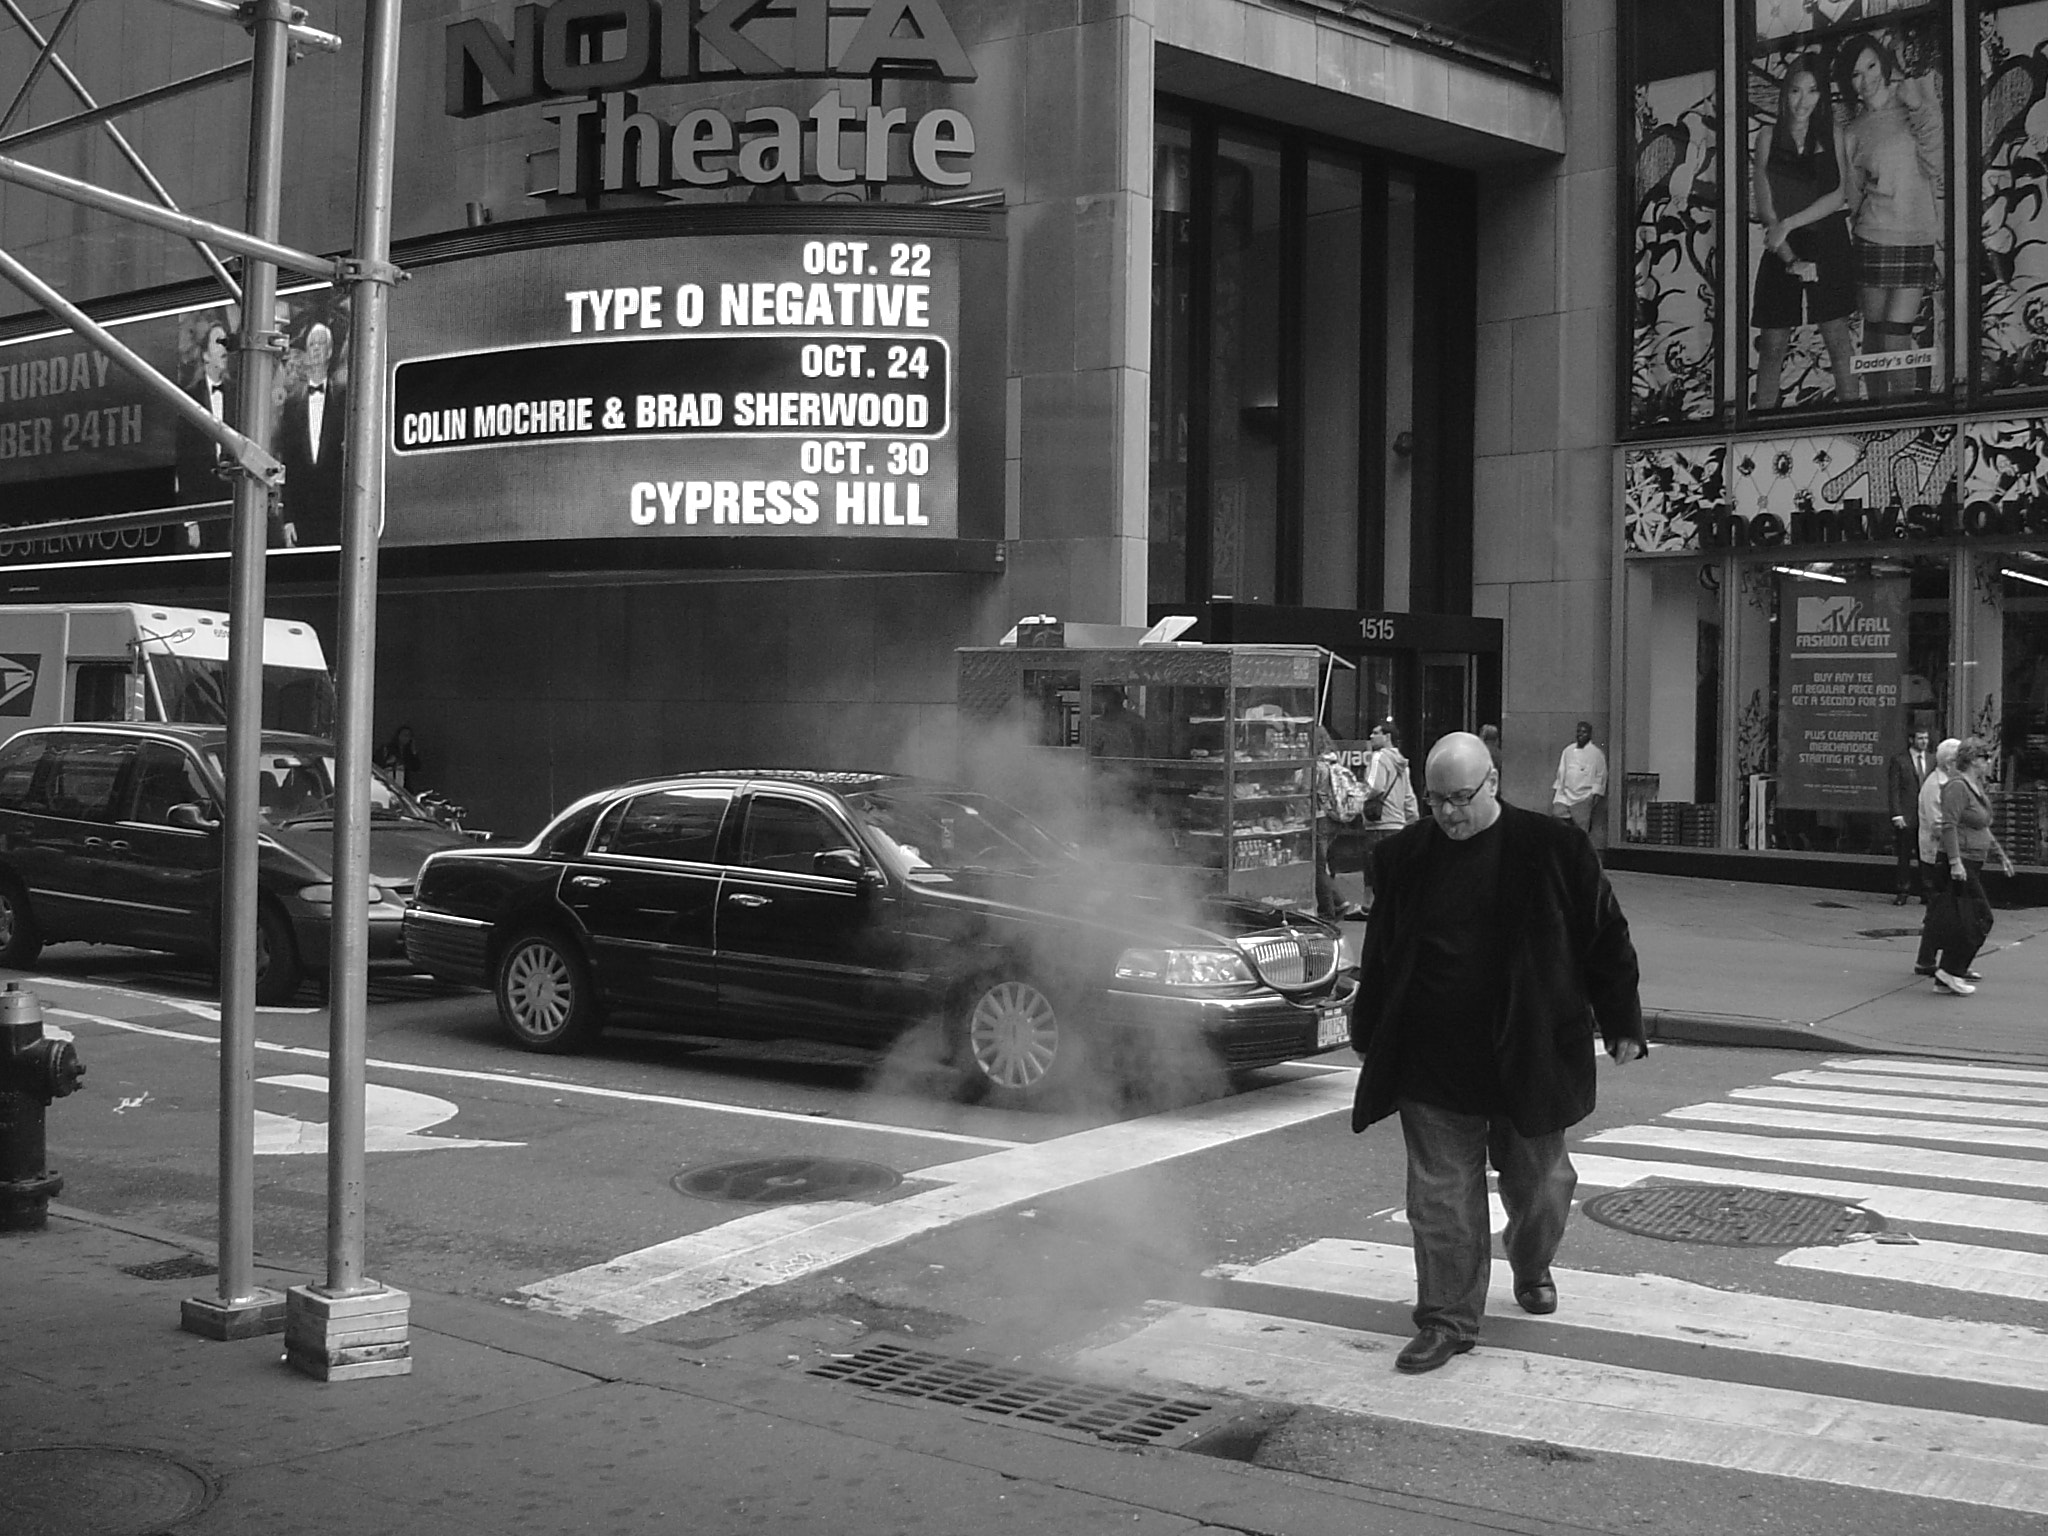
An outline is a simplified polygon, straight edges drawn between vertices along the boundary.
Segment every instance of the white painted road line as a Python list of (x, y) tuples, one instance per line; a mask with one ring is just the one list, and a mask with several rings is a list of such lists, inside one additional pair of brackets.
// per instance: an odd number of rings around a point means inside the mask
[(814, 1273), (954, 1224), (1088, 1183), (1350, 1110), (1356, 1069), (1305, 1076), (1273, 1087), (917, 1172), (915, 1179), (941, 1181), (939, 1186), (876, 1205), (837, 1203), (763, 1212), (521, 1287), (518, 1294), (534, 1307), (571, 1316), (603, 1317), (621, 1332), (636, 1331), (754, 1291)]
[(1664, 1150), (1819, 1168), (1843, 1168), (1915, 1178), (1958, 1181), (2048, 1189), (2048, 1162), (1949, 1152), (1937, 1149), (1798, 1138), (1783, 1138), (1657, 1126), (1631, 1126), (1599, 1132), (1585, 1139), (1587, 1144), (1648, 1146)]
[[(566, 1095), (648, 1104), (912, 1138), (999, 1149), (1017, 1148), (1021, 1143), (965, 1134), (711, 1101), (585, 1085), (554, 1078), (443, 1067), (371, 1057), (365, 1064), (372, 1069), (518, 1087)], [(158, 1038), (218, 1047), (218, 1038), (63, 1008), (45, 1008), (45, 1014)], [(255, 1049), (307, 1060), (327, 1061), (328, 1051), (257, 1040)]]
[[(1561, 1301), (1558, 1315), (1526, 1320), (1536, 1324), (1594, 1329), (1630, 1338), (1656, 1338), (1709, 1348), (2048, 1393), (2048, 1334), (2029, 1328), (1943, 1319), (1722, 1290), (1656, 1274), (1620, 1275), (1553, 1267)], [(1322, 1239), (1270, 1260), (1220, 1271), (1231, 1280), (1407, 1305), (1415, 1295), (1414, 1254), (1406, 1247), (1344, 1239)], [(1491, 1286), (1486, 1309), (1490, 1316), (1525, 1319), (1505, 1284)], [(1825, 1253), (1859, 1254), (1878, 1245), (1862, 1244)], [(1884, 1247), (1881, 1252), (1912, 1254), (1921, 1250)]]
[(1987, 1083), (2028, 1085), (2048, 1087), (2048, 1071), (2043, 1070), (1941, 1062), (1904, 1058), (1844, 1058), (1830, 1060), (1822, 1064), (1826, 1069), (1915, 1077), (1963, 1079)]
[(1729, 1124), (1769, 1129), (1806, 1130), (1839, 1135), (1942, 1142), (2048, 1151), (2048, 1131), (1982, 1123), (1838, 1114), (1777, 1108), (1767, 1105), (1717, 1102), (1677, 1107), (1664, 1112), (1664, 1118), (1678, 1121)]
[(1709, 1185), (1723, 1184), (1817, 1195), (1856, 1203), (1891, 1220), (2048, 1237), (2048, 1202), (1874, 1183), (1849, 1179), (1826, 1179), (1764, 1170), (1608, 1157), (1575, 1149), (1572, 1155), (1582, 1186), (1626, 1189), (1650, 1179)]
[(1081, 1352), (1076, 1363), (1115, 1381), (1143, 1378), (1211, 1392), (1226, 1392), (1620, 1455), (1631, 1455), (2035, 1513), (2048, 1513), (2048, 1436), (2039, 1425), (1688, 1377), (1481, 1346), (1439, 1371), (1412, 1378), (1393, 1371), (1393, 1357), (1407, 1339), (1218, 1308), (1170, 1306), (1125, 1339)]
[(2019, 1084), (1988, 1083), (1948, 1078), (1926, 1078), (1895, 1075), (1808, 1070), (1798, 1070), (1777, 1075), (1772, 1081), (1808, 1086), (1849, 1089), (1899, 1096), (1911, 1094), (1944, 1095), (1952, 1099), (1988, 1100), (2048, 1105), (2048, 1088)]
[(1780, 1256), (1778, 1264), (1792, 1268), (1898, 1281), (1979, 1295), (1998, 1295), (2034, 1301), (2048, 1300), (2048, 1255), (2018, 1250), (1922, 1240), (1912, 1245), (1861, 1243), (1849, 1246), (1797, 1249)]
[(1838, 1109), (1875, 1114), (1915, 1116), (1945, 1116), (2006, 1123), (2048, 1126), (2048, 1105), (1977, 1101), (1972, 1099), (1937, 1097), (1905, 1098), (1892, 1095), (1770, 1085), (1733, 1089), (1727, 1097), (1735, 1101), (1786, 1104), (1819, 1109)]

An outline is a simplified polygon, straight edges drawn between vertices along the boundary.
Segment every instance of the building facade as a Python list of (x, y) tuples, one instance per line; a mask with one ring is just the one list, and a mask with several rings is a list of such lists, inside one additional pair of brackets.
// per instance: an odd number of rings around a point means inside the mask
[(1894, 848), (1886, 769), (1914, 733), (1981, 737), (1993, 748), (1996, 831), (2021, 865), (2048, 864), (2048, 510), (2039, 451), (2048, 399), (2048, 170), (2048, 4), (1658, 0), (1625, 5), (1619, 18), (1622, 306), (1619, 425), (1624, 442), (1619, 630), (1623, 637), (1623, 835), (1632, 842), (1750, 855), (1881, 862)]
[[(404, 15), (392, 399), (378, 621), (377, 732), (412, 725), (429, 781), (502, 830), (526, 830), (583, 790), (645, 772), (750, 762), (953, 770), (955, 648), (990, 644), (1026, 615), (1131, 627), (1186, 612), (1209, 639), (1320, 642), (1349, 659), (1331, 710), (1340, 735), (1389, 713), (1415, 738), (1498, 720), (1511, 798), (1541, 804), (1574, 721), (1635, 732), (1635, 593), (1673, 584), (1646, 552), (1621, 554), (1624, 460), (1706, 452), (1719, 420), (1616, 424), (1625, 393), (1623, 73), (1614, 0), (1499, 6), (1453, 0), (794, 0), (758, 6), (693, 0), (408, 5)], [(226, 556), (211, 452), (43, 317), (0, 318), (0, 524), (160, 510), (147, 528), (0, 540), (8, 596), (225, 601)], [(0, 244), (103, 318), (202, 400), (229, 399), (245, 319), (189, 248), (11, 186), (0, 191)], [(336, 507), (351, 467), (321, 446), (345, 410), (347, 305), (333, 292), (290, 287), (273, 323), (287, 347), (276, 450), (292, 471), (272, 525), (269, 608), (333, 633)], [(360, 5), (308, 7), (352, 46), (291, 70), (284, 240), (313, 251), (345, 248), (352, 214)], [(102, 98), (129, 94), (245, 55), (242, 35), (160, 6), (84, 10), (63, 53)], [(122, 126), (185, 208), (239, 223), (247, 92), (233, 88), (137, 111)], [(134, 191), (120, 151), (94, 127), (17, 150), (35, 163)], [(51, 71), (15, 126), (49, 124), (80, 106)], [(35, 53), (19, 30), (0, 31), (0, 78), (18, 79)], [(1631, 733), (1614, 757), (1664, 763)], [(65, 7), (25, 7), (47, 29)]]

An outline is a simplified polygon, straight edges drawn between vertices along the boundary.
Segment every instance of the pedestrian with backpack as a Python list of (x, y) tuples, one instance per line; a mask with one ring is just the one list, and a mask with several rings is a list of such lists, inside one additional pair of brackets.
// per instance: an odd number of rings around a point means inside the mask
[(1315, 729), (1317, 754), (1314, 770), (1314, 803), (1316, 823), (1314, 858), (1315, 895), (1318, 915), (1333, 920), (1363, 916), (1365, 909), (1344, 901), (1336, 883), (1333, 855), (1338, 834), (1348, 828), (1355, 829), (1362, 817), (1367, 800), (1366, 790), (1335, 750), (1327, 729), (1319, 723)]

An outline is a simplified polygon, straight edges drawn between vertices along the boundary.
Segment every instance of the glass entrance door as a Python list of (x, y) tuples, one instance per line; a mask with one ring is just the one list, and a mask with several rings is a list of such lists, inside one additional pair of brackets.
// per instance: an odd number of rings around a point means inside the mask
[(1424, 760), (1431, 745), (1447, 732), (1474, 730), (1474, 678), (1473, 657), (1467, 654), (1424, 654), (1421, 658), (1421, 732), (1411, 755), (1417, 761)]

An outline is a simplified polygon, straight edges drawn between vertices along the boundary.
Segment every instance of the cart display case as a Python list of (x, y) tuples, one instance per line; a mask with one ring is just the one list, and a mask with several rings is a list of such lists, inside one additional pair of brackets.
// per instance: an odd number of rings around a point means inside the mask
[(969, 729), (1007, 728), (1020, 733), (1027, 750), (1067, 757), (1085, 765), (1091, 831), (1121, 855), (1190, 872), (1210, 889), (1285, 906), (1314, 907), (1313, 735), (1321, 654), (1314, 647), (1174, 645), (1095, 649), (1021, 646), (961, 650), (958, 707)]

